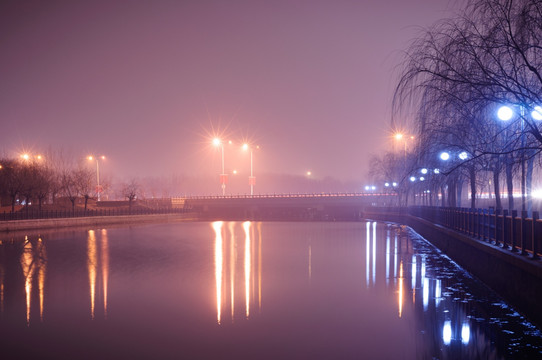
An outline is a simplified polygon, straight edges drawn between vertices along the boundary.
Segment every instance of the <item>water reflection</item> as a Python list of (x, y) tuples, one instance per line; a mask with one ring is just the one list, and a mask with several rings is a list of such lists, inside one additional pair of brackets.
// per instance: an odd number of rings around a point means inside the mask
[[(257, 290), (257, 304), (260, 311), (262, 302), (262, 239), (261, 224), (248, 221), (241, 223), (229, 222), (226, 227), (222, 221), (216, 221), (211, 224), (215, 234), (214, 249), (215, 282), (216, 290), (216, 305), (217, 323), (222, 324), (222, 309), (227, 306), (226, 299), (228, 299), (230, 308), (230, 322), (235, 322), (236, 317), (235, 312), (238, 292), (239, 280), (237, 276), (238, 268), (242, 269), (243, 278), (242, 283), (243, 288), (242, 292), (243, 298), (241, 302), (244, 306), (244, 316), (247, 320), (251, 315), (251, 304), (254, 300)], [(238, 262), (237, 248), (243, 246), (243, 256), (242, 263)], [(225, 278), (224, 269), (229, 268), (229, 281)], [(229, 284), (229, 289), (224, 285)], [(256, 248), (258, 258), (256, 259)]]
[[(531, 355), (539, 355), (542, 344), (540, 332), (408, 228), (369, 221), (362, 223), (276, 223), (218, 221), (211, 223), (169, 224), (136, 231), (126, 229), (73, 231), (63, 238), (30, 236), (0, 241), (0, 336), (18, 325), (28, 331), (58, 331), (56, 325), (61, 322), (68, 329), (79, 329), (83, 332), (107, 331), (108, 336), (97, 336), (114, 348), (141, 342), (159, 348), (191, 349), (197, 354), (203, 344), (231, 344), (222, 349), (243, 348), (242, 344), (252, 341), (252, 349), (270, 348), (279, 343), (303, 356), (315, 343), (322, 347), (314, 358), (329, 358), (338, 351), (337, 358), (362, 358), (367, 350), (366, 358), (511, 358), (526, 351)], [(265, 358), (285, 358), (284, 353), (270, 353)], [(394, 347), (389, 346), (389, 337), (394, 338)]]
[(103, 299), (103, 310), (104, 318), (107, 318), (108, 287), (109, 271), (109, 243), (106, 229), (102, 229), (100, 233), (100, 253), (98, 253), (98, 242), (95, 230), (88, 230), (87, 243), (87, 265), (89, 285), (91, 319), (95, 319), (96, 298), (98, 271), (101, 271), (101, 280)]
[(40, 236), (33, 245), (28, 236), (25, 236), (20, 262), (24, 279), (25, 300), (26, 310), (26, 322), (28, 326), (30, 324), (31, 316), (33, 283), (37, 273), (39, 308), (39, 317), (41, 321), (43, 321), (44, 311), (44, 291), (47, 261), (45, 246)]

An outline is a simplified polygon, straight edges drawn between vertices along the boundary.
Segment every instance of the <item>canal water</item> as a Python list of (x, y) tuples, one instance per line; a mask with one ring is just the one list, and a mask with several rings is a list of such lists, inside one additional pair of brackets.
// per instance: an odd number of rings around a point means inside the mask
[(540, 331), (488, 289), (410, 229), (398, 225), (370, 222), (194, 222), (44, 233), (40, 235), (0, 235), (0, 351), (2, 359), (48, 358), (105, 359), (502, 359), (542, 358), (542, 336)]

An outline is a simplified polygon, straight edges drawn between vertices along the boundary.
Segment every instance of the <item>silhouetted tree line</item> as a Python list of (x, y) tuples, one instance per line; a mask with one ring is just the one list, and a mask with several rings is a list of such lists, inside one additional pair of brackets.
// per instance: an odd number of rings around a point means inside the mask
[(75, 209), (75, 203), (78, 198), (83, 198), (86, 211), (89, 198), (94, 198), (96, 189), (94, 181), (95, 173), (91, 170), (82, 166), (65, 169), (56, 169), (48, 162), (41, 160), (30, 160), (5, 158), (0, 160), (0, 195), (4, 202), (7, 198), (13, 212), (17, 203), (28, 205), (37, 202), (40, 211), (46, 200), (55, 203), (58, 197), (65, 197), (70, 201), (73, 209)]
[[(432, 195), (439, 192), (442, 196), (441, 205), (457, 206), (464, 185), (468, 184), (471, 195), (471, 207), (475, 207), (477, 194), (481, 191), (495, 194), (495, 208), (502, 209), (501, 188), (505, 180), (508, 197), (508, 208), (514, 209), (514, 185), (519, 183), (525, 197), (521, 204), (530, 211), (533, 173), (538, 170), (542, 145), (542, 92), (542, 0), (478, 0), (469, 2), (458, 15), (438, 22), (413, 41), (406, 52), (393, 102), (394, 110), (393, 126), (414, 133), (416, 141), (409, 152), (388, 154), (373, 159), (372, 174), (376, 177), (396, 177), (400, 183), (398, 189), (405, 204), (409, 192), (424, 192), (428, 202), (436, 199)], [(508, 121), (499, 120), (497, 112), (505, 104), (515, 112)], [(419, 179), (421, 169), (428, 169), (424, 182), (409, 180), (412, 175)], [(438, 157), (444, 150), (450, 154), (450, 160), (444, 161)]]

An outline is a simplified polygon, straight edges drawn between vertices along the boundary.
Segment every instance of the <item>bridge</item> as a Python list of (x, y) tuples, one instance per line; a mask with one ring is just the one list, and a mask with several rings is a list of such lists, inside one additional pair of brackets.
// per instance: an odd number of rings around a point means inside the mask
[(396, 198), (396, 194), (342, 193), (322, 193), (320, 194), (291, 194), (267, 195), (207, 196), (200, 196), (172, 199), (172, 206), (196, 213), (200, 219), (205, 220), (211, 219), (232, 220), (357, 220), (363, 217), (363, 209), (368, 206), (385, 206), (394, 203)]

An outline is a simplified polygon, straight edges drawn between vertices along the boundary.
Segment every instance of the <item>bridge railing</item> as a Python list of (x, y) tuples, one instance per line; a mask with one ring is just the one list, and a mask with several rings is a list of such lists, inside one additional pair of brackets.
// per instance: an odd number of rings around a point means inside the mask
[(195, 200), (216, 199), (258, 199), (281, 198), (306, 198), (308, 197), (313, 198), (336, 197), (394, 197), (398, 195), (391, 193), (369, 193), (345, 192), (343, 193), (293, 193), (271, 194), (267, 194), (249, 195), (245, 194), (231, 195), (201, 195), (178, 197), (173, 198), (176, 199)]
[(408, 213), (415, 216), (443, 226), (509, 250), (523, 254), (529, 254), (534, 258), (539, 258), (542, 247), (542, 222), (537, 211), (532, 211), (532, 216), (528, 218), (526, 210), (520, 214), (515, 210), (511, 212), (506, 210), (458, 208), (436, 207), (419, 206), (408, 208)]

